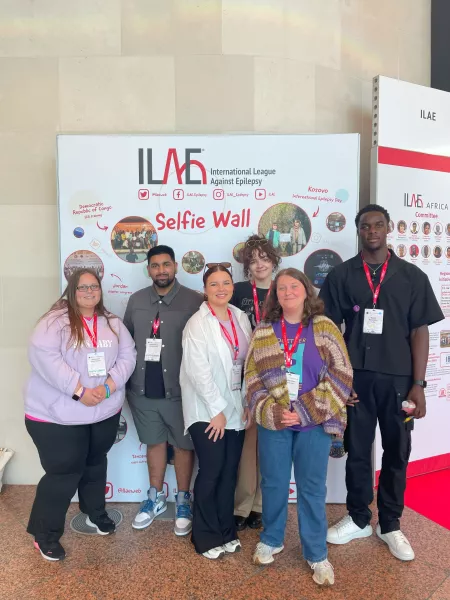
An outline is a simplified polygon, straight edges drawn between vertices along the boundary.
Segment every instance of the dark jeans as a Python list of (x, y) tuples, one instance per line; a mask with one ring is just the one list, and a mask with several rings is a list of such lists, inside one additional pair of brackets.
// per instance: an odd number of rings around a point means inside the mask
[(238, 469), (245, 435), (245, 431), (226, 430), (223, 438), (216, 441), (209, 440), (205, 430), (209, 424), (205, 422), (198, 422), (188, 427), (198, 459), (199, 468), (194, 487), (194, 496), (192, 541), (197, 552), (202, 553), (231, 541), (238, 539), (234, 517), (234, 500)]
[(66, 514), (71, 500), (78, 488), (80, 510), (91, 518), (99, 516), (105, 512), (105, 492), (107, 468), (107, 453), (114, 443), (119, 423), (120, 413), (95, 424), (73, 426), (41, 422), (25, 419), (26, 427), (37, 448), (42, 466), (45, 472), (37, 487), (36, 494), (29, 521), (27, 531), (34, 536), (37, 542), (58, 541), (63, 534)]
[(414, 421), (404, 422), (406, 416), (401, 407), (402, 402), (406, 397), (412, 384), (412, 378), (388, 375), (367, 371), (355, 370), (353, 387), (359, 398), (359, 403), (348, 409), (348, 424), (345, 436), (345, 444), (348, 454), (346, 468), (347, 506), (350, 516), (359, 527), (363, 528), (369, 524), (372, 516), (369, 506), (373, 500), (372, 446), (375, 438), (376, 425), (378, 420), (382, 439), (383, 453), (377, 500), (380, 526), (383, 534), (400, 529), (400, 520), (404, 507), (404, 494), (406, 486), (406, 472), (411, 450), (411, 433)]

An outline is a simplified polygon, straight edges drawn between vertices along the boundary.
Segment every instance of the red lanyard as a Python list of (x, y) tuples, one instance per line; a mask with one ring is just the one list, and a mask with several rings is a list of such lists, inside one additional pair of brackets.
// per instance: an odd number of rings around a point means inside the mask
[(290, 368), (293, 362), (292, 357), (295, 350), (298, 345), (303, 329), (303, 325), (301, 322), (298, 328), (296, 335), (290, 349), (288, 343), (286, 326), (284, 318), (282, 316), (281, 321), (282, 337), (283, 341), (286, 367)]
[(161, 317), (157, 316), (154, 321), (152, 327), (153, 335), (155, 338), (157, 334), (160, 326), (160, 318)]
[[(229, 308), (227, 310), (232, 329), (234, 340), (234, 344), (228, 331), (220, 321), (219, 322), (220, 328), (221, 326), (222, 331), (233, 350), (234, 354), (234, 360), (237, 360), (239, 355), (239, 342), (237, 332), (234, 323), (232, 314)], [(212, 308), (209, 303), (208, 306), (212, 315), (217, 318), (217, 316)]]
[(97, 314), (95, 313), (93, 317), (93, 332), (91, 332), (87, 324), (87, 320), (83, 317), (83, 324), (86, 331), (93, 345), (94, 349), (97, 349)]
[(376, 289), (374, 287), (370, 273), (369, 267), (363, 258), (363, 265), (367, 280), (370, 288), (373, 294), (373, 306), (375, 309), (380, 292), (381, 285), (385, 277), (387, 270), (390, 257), (390, 253), (388, 253), (388, 256), (381, 270), (380, 277), (380, 281)]
[[(252, 285), (254, 306), (256, 323), (259, 324), (261, 319), (260, 317), (259, 304), (258, 296), (257, 295), (256, 284), (253, 280)], [(272, 283), (271, 283), (267, 292), (266, 299), (268, 294), (269, 294), (271, 289)], [(265, 317), (265, 312), (263, 312), (262, 317), (263, 321)]]

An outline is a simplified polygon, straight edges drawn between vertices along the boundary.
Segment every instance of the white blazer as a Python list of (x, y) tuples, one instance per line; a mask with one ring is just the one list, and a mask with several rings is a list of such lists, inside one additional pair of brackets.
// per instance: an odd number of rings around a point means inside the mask
[[(226, 429), (241, 430), (245, 428), (245, 424), (242, 418), (243, 414), (243, 409), (246, 404), (244, 390), (231, 391), (231, 376), (233, 363), (229, 346), (223, 338), (218, 319), (212, 315), (205, 301), (199, 309), (189, 320), (184, 328), (182, 340), (183, 352), (180, 374), (180, 380), (185, 431), (195, 422), (208, 422), (222, 411), (227, 419)], [(245, 312), (231, 305), (228, 305), (248, 341), (252, 334), (249, 320)]]

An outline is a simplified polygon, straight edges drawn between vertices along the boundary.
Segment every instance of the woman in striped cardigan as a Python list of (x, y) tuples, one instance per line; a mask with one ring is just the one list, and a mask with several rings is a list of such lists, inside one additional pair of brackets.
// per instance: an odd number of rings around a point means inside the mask
[(253, 558), (255, 564), (267, 564), (273, 562), (273, 555), (282, 552), (287, 515), (290, 476), (293, 461), (297, 492), (297, 506), (300, 536), (304, 557), (312, 568), (314, 581), (321, 585), (334, 583), (333, 568), (327, 559), (327, 522), (325, 509), (327, 468), (332, 436), (342, 437), (346, 426), (346, 404), (351, 392), (353, 373), (342, 335), (334, 323), (323, 315), (323, 306), (307, 277), (297, 269), (289, 268), (281, 271), (276, 277), (267, 301), (265, 321), (256, 326), (247, 357), (245, 375), (248, 402), (258, 426), (259, 455), (262, 479), (263, 530)]

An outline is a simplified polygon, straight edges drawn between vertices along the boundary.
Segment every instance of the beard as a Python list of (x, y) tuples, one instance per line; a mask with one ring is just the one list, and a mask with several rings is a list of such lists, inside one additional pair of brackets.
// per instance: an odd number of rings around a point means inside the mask
[(162, 289), (169, 287), (174, 281), (175, 280), (175, 276), (171, 277), (173, 278), (169, 277), (165, 280), (161, 280), (155, 279), (154, 282), (156, 286)]

